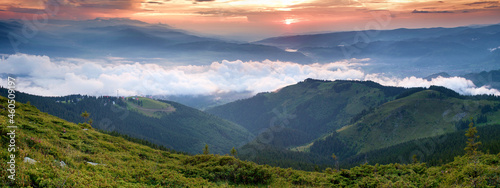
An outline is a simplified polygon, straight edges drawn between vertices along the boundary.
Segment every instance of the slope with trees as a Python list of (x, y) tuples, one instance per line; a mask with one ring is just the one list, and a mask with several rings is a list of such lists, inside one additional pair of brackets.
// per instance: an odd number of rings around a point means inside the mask
[[(464, 140), (463, 136), (460, 132), (466, 129), (470, 123), (470, 117), (476, 117), (472, 120), (483, 130), (487, 132), (484, 136), (486, 149), (492, 152), (499, 152), (497, 135), (499, 128), (495, 125), (500, 125), (500, 101), (498, 97), (484, 95), (480, 96), (462, 96), (451, 90), (441, 87), (433, 86), (429, 88), (409, 88), (397, 96), (394, 100), (361, 112), (351, 118), (347, 125), (313, 141), (297, 147), (287, 148), (272, 147), (262, 142), (258, 142), (260, 136), (253, 142), (241, 148), (241, 158), (254, 161), (263, 164), (277, 165), (283, 167), (293, 167), (308, 170), (314, 170), (316, 165), (323, 166), (334, 163), (330, 156), (334, 153), (342, 166), (349, 167), (369, 161), (375, 163), (387, 164), (397, 162), (405, 163), (412, 160), (408, 153), (418, 154), (418, 158), (432, 165), (439, 165), (452, 161), (454, 157), (463, 154)], [(279, 142), (280, 137), (273, 136), (274, 142)]]
[[(15, 181), (9, 179), (10, 172), (6, 170), (0, 171), (0, 185), (6, 187), (172, 187), (254, 187), (258, 186), (277, 187), (461, 187), (469, 186), (488, 187), (500, 185), (500, 154), (494, 155), (479, 152), (474, 156), (462, 156), (447, 164), (435, 167), (428, 167), (425, 163), (377, 165), (362, 165), (347, 169), (321, 169), (322, 172), (308, 172), (267, 166), (239, 160), (233, 157), (208, 154), (192, 156), (154, 149), (91, 129), (82, 129), (83, 123), (75, 124), (41, 112), (32, 105), (16, 103), (16, 124), (19, 128), (16, 137), (17, 150), (13, 153), (17, 156), (15, 166), (16, 170)], [(7, 103), (7, 99), (0, 96), (0, 122), (6, 125), (8, 112), (4, 107)], [(7, 145), (11, 139), (7, 136), (8, 128), (1, 126), (0, 145)], [(6, 149), (0, 150), (1, 161), (0, 166), (4, 169), (9, 168), (6, 160), (10, 154)]]
[(282, 148), (300, 145), (307, 143), (327, 133), (337, 129), (349, 123), (353, 117), (362, 112), (367, 111), (379, 105), (391, 100), (406, 89), (402, 88), (382, 86), (374, 82), (368, 81), (327, 81), (307, 79), (294, 85), (288, 86), (271, 93), (261, 93), (249, 99), (240, 100), (207, 110), (207, 112), (240, 124), (254, 134), (263, 134), (272, 135), (272, 139), (256, 139), (259, 140), (266, 140), (265, 143)]
[[(252, 136), (246, 129), (236, 124), (181, 104), (169, 101), (152, 101), (152, 99), (142, 98), (136, 98), (140, 101), (144, 101), (144, 108), (120, 98), (107, 96), (96, 97), (76, 95), (57, 97), (42, 97), (18, 92), (15, 99), (20, 102), (29, 102), (44, 112), (51, 114), (75, 123), (89, 120), (80, 115), (86, 110), (90, 115), (89, 119), (93, 121), (92, 126), (98, 129), (106, 131), (113, 131), (140, 139), (144, 139), (158, 145), (162, 145), (168, 148), (191, 153), (200, 153), (200, 148), (207, 144), (212, 145), (212, 152), (217, 153), (223, 153), (228, 151), (233, 147), (237, 147), (247, 142)], [(7, 89), (0, 88), (0, 95), (6, 96)], [(145, 111), (149, 109), (156, 112)], [(169, 110), (167, 113), (161, 110)]]

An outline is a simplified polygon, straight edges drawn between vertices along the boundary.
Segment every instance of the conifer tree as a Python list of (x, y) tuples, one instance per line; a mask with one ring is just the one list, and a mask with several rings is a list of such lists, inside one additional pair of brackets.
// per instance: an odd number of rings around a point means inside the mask
[(237, 154), (237, 152), (235, 148), (234, 147), (230, 150), (230, 154), (233, 156), (236, 156)]
[(474, 164), (474, 170), (472, 174), (470, 176), (473, 187), (477, 187), (477, 183), (480, 181), (479, 177), (478, 177), (482, 170), (477, 168), (477, 165), (479, 161), (478, 158), (478, 149), (481, 144), (481, 142), (476, 140), (480, 137), (477, 134), (477, 130), (475, 126), (474, 128), (474, 122), (472, 117), (471, 119), (471, 123), (469, 124), (469, 128), (466, 132), (465, 136), (468, 138), (466, 147), (464, 149), (466, 152), (466, 154), (471, 160)]
[(336, 169), (339, 170), (338, 158), (337, 157), (334, 153), (332, 153), (332, 157), (335, 161)]
[(209, 148), (208, 144), (206, 144), (203, 150), (203, 154), (206, 155), (210, 154)]
[(474, 128), (474, 123), (472, 117), (471, 119), (471, 123), (469, 124), (469, 128), (466, 132), (465, 136), (468, 138), (466, 147), (464, 149), (466, 152), (468, 156), (476, 156), (478, 151), (477, 150), (478, 148), (481, 144), (481, 142), (476, 140), (480, 137), (477, 134), (477, 130), (475, 126)]
[(418, 158), (416, 154), (415, 153), (412, 157), (412, 163), (414, 164), (419, 163), (419, 162)]
[(87, 111), (86, 111), (81, 114), (81, 115), (85, 120), (86, 123), (87, 119), (90, 115)]

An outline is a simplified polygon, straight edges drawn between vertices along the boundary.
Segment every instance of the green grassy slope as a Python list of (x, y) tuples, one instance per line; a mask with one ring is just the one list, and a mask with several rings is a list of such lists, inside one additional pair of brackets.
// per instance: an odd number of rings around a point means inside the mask
[[(253, 136), (246, 129), (234, 123), (222, 119), (215, 116), (181, 104), (169, 101), (157, 101), (141, 97), (142, 106), (136, 103), (136, 100), (124, 100), (114, 97), (93, 97), (76, 95), (63, 97), (46, 97), (36, 96), (18, 92), (15, 99), (20, 102), (29, 102), (38, 108), (42, 111), (76, 123), (86, 121), (79, 115), (84, 111), (89, 112), (95, 128), (107, 131), (114, 131), (134, 137), (147, 140), (155, 144), (162, 145), (175, 150), (193, 153), (201, 153), (205, 144), (212, 146), (212, 152), (221, 154), (229, 152), (232, 147), (237, 147), (247, 142)], [(0, 94), (6, 97), (6, 90), (0, 87)], [(66, 101), (66, 103), (58, 102), (55, 101)], [(165, 109), (167, 112), (160, 112)]]
[(273, 93), (263, 93), (251, 98), (234, 102), (207, 110), (210, 113), (237, 123), (246, 128), (254, 134), (258, 134), (267, 129), (274, 126), (281, 126), (280, 131), (272, 130), (273, 139), (266, 143), (279, 147), (286, 147), (299, 145), (307, 143), (331, 131), (339, 128), (349, 123), (353, 117), (362, 112), (368, 110), (392, 99), (397, 95), (405, 90), (404, 88), (386, 87), (382, 86), (373, 82), (347, 81), (325, 81), (309, 79), (294, 85), (285, 87)]
[[(385, 149), (399, 144), (411, 145), (417, 139), (436, 138), (442, 135), (454, 133), (467, 127), (469, 118), (473, 117), (476, 124), (480, 126), (500, 124), (500, 99), (486, 96), (467, 97), (461, 96), (449, 90), (439, 87), (433, 87), (429, 89), (410, 89), (411, 92), (401, 94), (396, 100), (388, 102), (379, 106), (362, 116), (352, 123), (328, 135), (318, 139), (313, 142), (298, 148), (304, 151), (310, 152), (324, 156), (329, 156), (333, 153), (343, 159), (354, 158), (366, 155), (366, 153), (382, 151), (389, 152), (388, 156), (392, 156), (392, 162), (399, 162), (394, 160), (393, 153), (397, 153), (402, 149)], [(376, 157), (378, 161), (387, 162), (391, 160), (382, 160), (383, 157)], [(455, 151), (450, 151), (451, 153), (460, 154)], [(448, 161), (451, 156), (446, 156)]]
[(129, 110), (138, 112), (146, 116), (153, 117), (161, 118), (163, 116), (175, 111), (175, 108), (171, 105), (167, 103), (152, 99), (143, 97), (128, 97), (124, 99), (127, 105), (127, 109)]
[[(351, 167), (362, 164), (367, 160), (370, 164), (411, 163), (413, 155), (417, 155), (418, 159), (425, 162), (429, 165), (435, 166), (445, 164), (453, 161), (455, 157), (466, 154), (463, 148), (465, 148), (467, 139), (465, 135), (465, 130), (462, 130), (433, 137), (428, 137), (410, 141), (385, 148), (374, 150), (347, 158), (343, 159), (341, 163), (343, 167)], [(482, 142), (480, 150), (486, 153), (500, 153), (500, 140), (498, 135), (500, 135), (500, 124), (493, 124), (491, 125), (485, 125), (477, 127), (478, 133), (480, 136), (478, 140)]]
[[(498, 185), (500, 181), (500, 155), (481, 155), (477, 158), (479, 163), (471, 163), (469, 157), (460, 157), (451, 163), (438, 167), (428, 167), (420, 163), (408, 165), (395, 164), (387, 165), (363, 165), (347, 170), (343, 169), (339, 171), (327, 169), (323, 172), (309, 172), (265, 166), (239, 160), (231, 156), (203, 155), (191, 156), (153, 149), (145, 146), (130, 142), (122, 138), (108, 135), (96, 131), (85, 124), (75, 124), (41, 112), (33, 106), (16, 103), (16, 135), (16, 152), (10, 153), (3, 146), (0, 152), (0, 165), (2, 169), (7, 169), (10, 154), (16, 154), (16, 171), (15, 182), (9, 179), (10, 172), (4, 170), (0, 171), (0, 186), (15, 187), (254, 187), (258, 186), (267, 187), (421, 187), (451, 187), (476, 185), (481, 187)], [(5, 146), (10, 142), (7, 125), (7, 99), (0, 96), (0, 145)], [(28, 157), (36, 161), (35, 163), (22, 162), (23, 157)]]
[[(487, 105), (494, 106), (500, 105), (500, 101), (476, 100), (467, 100), (446, 96), (442, 93), (432, 90), (425, 90), (403, 98), (383, 104), (377, 108), (371, 113), (365, 116), (359, 121), (340, 130), (339, 135), (344, 142), (358, 149), (358, 153), (366, 152), (421, 138), (430, 137), (453, 132), (457, 130), (456, 125), (458, 121), (472, 117), (478, 117), (481, 113), (482, 108)], [(486, 114), (489, 120), (489, 123), (500, 124), (498, 117), (500, 116), (500, 110)]]

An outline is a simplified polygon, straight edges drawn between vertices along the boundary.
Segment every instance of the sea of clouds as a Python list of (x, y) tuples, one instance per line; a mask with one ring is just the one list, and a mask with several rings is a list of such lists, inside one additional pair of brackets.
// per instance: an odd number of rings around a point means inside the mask
[(231, 92), (250, 92), (255, 93), (275, 90), (288, 85), (294, 84), (307, 78), (330, 80), (371, 80), (387, 86), (414, 87), (428, 87), (432, 85), (444, 86), (464, 95), (491, 94), (500, 96), (500, 91), (486, 87), (477, 87), (469, 80), (459, 77), (444, 78), (440, 77), (430, 80), (414, 77), (399, 78), (387, 76), (383, 74), (366, 74), (361, 67), (368, 65), (369, 59), (354, 59), (324, 64), (310, 64), (304, 65), (291, 62), (270, 61), (254, 62), (230, 61), (214, 62), (210, 65), (204, 66), (189, 65), (185, 66), (163, 66), (156, 64), (136, 63), (105, 62), (96, 60), (74, 59), (51, 59), (50, 57), (24, 54), (5, 55), (0, 62), (0, 74), (4, 75), (0, 80), (0, 85), (5, 87), (7, 83), (5, 74), (14, 75), (17, 79), (17, 90), (33, 94), (47, 96), (59, 96), (73, 94), (100, 95), (116, 95), (118, 90), (120, 96), (141, 95), (206, 95)]

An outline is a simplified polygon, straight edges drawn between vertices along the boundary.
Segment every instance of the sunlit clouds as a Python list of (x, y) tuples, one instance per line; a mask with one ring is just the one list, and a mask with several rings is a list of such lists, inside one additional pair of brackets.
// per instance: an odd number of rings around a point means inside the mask
[(0, 19), (18, 18), (30, 18), (44, 9), (50, 4), (57, 5), (58, 12), (54, 19), (93, 19), (97, 17), (124, 17), (154, 23), (159, 22), (183, 29), (210, 34), (224, 35), (237, 33), (241, 35), (253, 34), (253, 38), (288, 33), (351, 30), (355, 27), (363, 28), (373, 17), (369, 12), (376, 11), (389, 11), (393, 17), (391, 24), (382, 29), (400, 28), (433, 27), (441, 26), (446, 27), (475, 24), (491, 24), (500, 22), (500, 6), (499, 1), (452, 0), (445, 1), (433, 0), (337, 0), (333, 1), (321, 0), (278, 0), (274, 1), (260, 0), (102, 0), (50, 0), (46, 1), (32, 0), (22, 0), (18, 1), (0, 0)]

